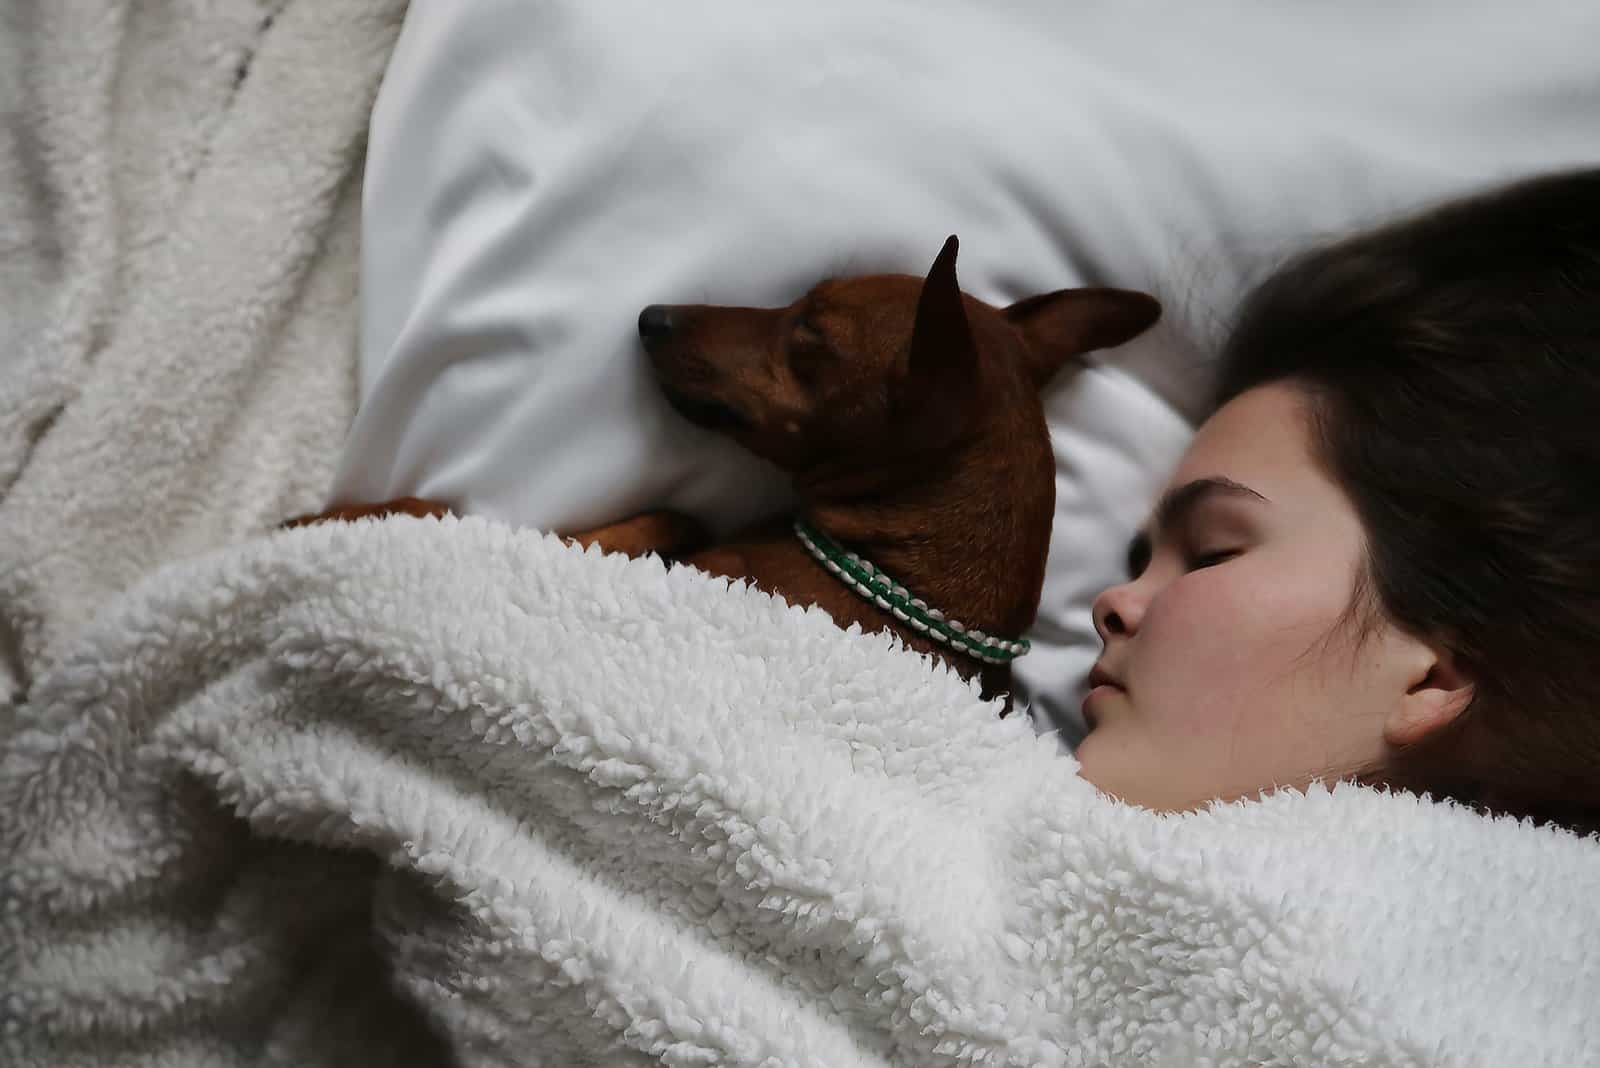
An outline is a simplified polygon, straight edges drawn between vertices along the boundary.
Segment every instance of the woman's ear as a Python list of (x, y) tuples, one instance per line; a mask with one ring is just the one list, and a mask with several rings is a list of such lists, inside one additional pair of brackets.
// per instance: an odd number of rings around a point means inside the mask
[(1448, 650), (1419, 644), (1420, 657), (1411, 675), (1415, 680), (1391, 711), (1384, 725), (1384, 741), (1396, 747), (1414, 745), (1454, 725), (1470, 704), (1475, 693), (1474, 681)]

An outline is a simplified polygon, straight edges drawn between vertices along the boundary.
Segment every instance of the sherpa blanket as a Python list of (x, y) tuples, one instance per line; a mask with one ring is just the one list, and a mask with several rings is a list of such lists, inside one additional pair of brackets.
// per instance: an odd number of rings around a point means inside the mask
[(0, 738), (31, 680), (105, 600), (165, 563), (262, 533), (287, 515), (320, 509), (356, 405), (357, 251), (361, 164), (370, 109), (406, 5), (400, 0), (6, 0), (0, 4)]
[(1079, 777), (1074, 759), (945, 669), (883, 635), (841, 630), (824, 614), (685, 568), (576, 550), (556, 538), (475, 519), (399, 519), (289, 531), (162, 571), (107, 608), (36, 682), (0, 771), (5, 903), (0, 1045), (3, 1064), (227, 1064), (870, 1065), (1579, 1065), (1600, 1052), (1599, 841), (1345, 783), (1165, 816), (1109, 800)]

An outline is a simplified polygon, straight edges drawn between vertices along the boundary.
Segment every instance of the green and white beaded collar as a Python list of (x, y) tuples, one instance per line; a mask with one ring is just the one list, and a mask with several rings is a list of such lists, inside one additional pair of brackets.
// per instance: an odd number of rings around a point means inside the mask
[(1028, 640), (997, 638), (949, 619), (858, 555), (846, 549), (799, 517), (795, 517), (794, 531), (801, 542), (812, 555), (857, 594), (920, 632), (957, 650), (992, 664), (1006, 664), (1029, 651), (1031, 644)]

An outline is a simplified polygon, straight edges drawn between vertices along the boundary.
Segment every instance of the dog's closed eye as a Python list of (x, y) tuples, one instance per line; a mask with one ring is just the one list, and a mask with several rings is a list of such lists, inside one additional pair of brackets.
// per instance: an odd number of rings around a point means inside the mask
[(794, 321), (794, 337), (796, 342), (803, 345), (826, 346), (826, 338), (814, 320), (803, 314)]
[(796, 379), (807, 385), (814, 384), (823, 367), (831, 360), (833, 354), (825, 336), (812, 320), (802, 317), (795, 322), (788, 347), (789, 369)]

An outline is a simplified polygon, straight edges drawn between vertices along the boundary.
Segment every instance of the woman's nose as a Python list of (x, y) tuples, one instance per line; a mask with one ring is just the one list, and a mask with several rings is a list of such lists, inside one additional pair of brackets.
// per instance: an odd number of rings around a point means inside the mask
[(1142, 611), (1142, 606), (1133, 582), (1107, 588), (1093, 601), (1092, 614), (1095, 627), (1102, 641), (1108, 641), (1112, 636), (1127, 637), (1136, 632)]

